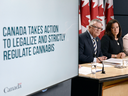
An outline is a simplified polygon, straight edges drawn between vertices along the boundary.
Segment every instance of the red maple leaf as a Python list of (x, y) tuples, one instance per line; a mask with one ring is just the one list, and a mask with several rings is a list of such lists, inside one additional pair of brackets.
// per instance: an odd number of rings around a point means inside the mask
[[(81, 7), (81, 23), (85, 28), (88, 24), (89, 26), (89, 17), (88, 19), (87, 15), (90, 15), (89, 3), (88, 2), (85, 6)], [(82, 1), (82, 6), (84, 2), (85, 1)]]
[(105, 11), (106, 23), (107, 23), (111, 20), (113, 19), (110, 17), (114, 16), (113, 7), (112, 5), (110, 8), (108, 8), (109, 4), (107, 2)]
[(96, 2), (94, 2), (91, 0), (91, 20), (94, 19), (98, 19), (97, 16), (99, 16), (98, 13), (98, 5), (93, 8), (93, 7), (95, 3)]
[(104, 16), (104, 7), (103, 9), (101, 4), (98, 8), (99, 10), (99, 16)]

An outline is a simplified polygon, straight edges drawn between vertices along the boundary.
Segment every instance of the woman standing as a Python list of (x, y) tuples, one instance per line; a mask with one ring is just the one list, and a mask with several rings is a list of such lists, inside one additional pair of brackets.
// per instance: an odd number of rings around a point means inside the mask
[(121, 37), (122, 33), (121, 27), (118, 21), (114, 19), (113, 19), (109, 21), (106, 27), (105, 34), (102, 38), (101, 41), (101, 48), (103, 55), (107, 56), (109, 58), (123, 58), (127, 55), (123, 52), (123, 42)]

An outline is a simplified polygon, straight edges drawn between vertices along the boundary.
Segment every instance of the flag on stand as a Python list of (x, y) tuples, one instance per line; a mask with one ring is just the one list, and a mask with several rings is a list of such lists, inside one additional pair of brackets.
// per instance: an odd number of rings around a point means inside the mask
[(98, 10), (99, 18), (101, 21), (103, 25), (102, 29), (103, 27), (103, 29), (99, 36), (100, 40), (104, 35), (105, 29), (106, 26), (105, 21), (104, 9), (104, 5), (103, 0), (99, 0), (98, 6)]
[(114, 19), (113, 4), (113, 0), (105, 0), (106, 3), (105, 8), (105, 13), (106, 25), (110, 20)]
[(81, 8), (80, 6), (81, 12), (81, 23), (82, 33), (86, 31), (88, 27), (90, 20), (90, 11), (89, 0), (81, 0)]
[(98, 15), (99, 17), (98, 12), (98, 0), (91, 0), (91, 5), (90, 3), (91, 9), (90, 8), (91, 14), (91, 20), (96, 19), (98, 19)]

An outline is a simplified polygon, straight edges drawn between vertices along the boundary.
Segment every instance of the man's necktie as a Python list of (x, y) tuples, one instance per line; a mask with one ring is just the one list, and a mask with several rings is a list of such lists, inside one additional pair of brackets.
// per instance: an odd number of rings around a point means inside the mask
[(93, 42), (94, 52), (95, 56), (97, 52), (97, 48), (95, 39), (93, 39)]

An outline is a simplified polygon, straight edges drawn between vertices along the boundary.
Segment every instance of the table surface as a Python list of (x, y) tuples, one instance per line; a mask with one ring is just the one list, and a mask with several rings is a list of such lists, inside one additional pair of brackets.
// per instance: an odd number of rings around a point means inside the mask
[[(113, 80), (125, 78), (128, 78), (128, 65), (127, 68), (121, 68), (123, 69), (117, 68), (116, 69), (113, 65), (112, 67), (104, 67), (105, 73), (106, 74), (102, 74), (100, 70), (100, 72), (96, 72), (96, 74), (90, 74), (86, 75), (82, 74), (79, 74), (79, 77), (82, 77), (94, 79), (98, 80), (99, 82), (103, 82)], [(84, 63), (86, 64), (81, 64), (81, 66), (87, 67), (91, 67), (90, 63)], [(128, 56), (126, 57), (124, 58), (128, 60)], [(96, 67), (99, 68), (101, 69), (101, 67)]]

